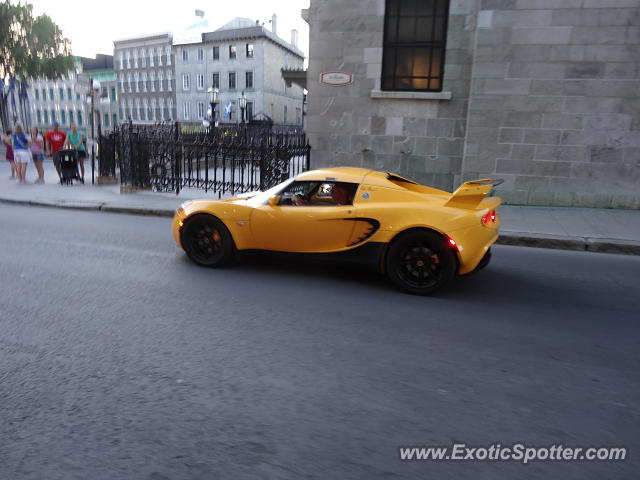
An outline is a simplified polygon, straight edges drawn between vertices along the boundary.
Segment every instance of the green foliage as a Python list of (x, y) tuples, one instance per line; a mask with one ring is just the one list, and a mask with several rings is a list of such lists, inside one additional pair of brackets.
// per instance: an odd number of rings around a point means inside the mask
[(0, 77), (4, 78), (10, 72), (24, 79), (41, 77), (50, 78), (58, 78), (74, 68), (74, 63), (69, 40), (64, 37), (62, 32), (47, 14), (33, 18), (33, 6), (29, 4), (11, 4), (8, 0), (4, 0), (0, 5)]

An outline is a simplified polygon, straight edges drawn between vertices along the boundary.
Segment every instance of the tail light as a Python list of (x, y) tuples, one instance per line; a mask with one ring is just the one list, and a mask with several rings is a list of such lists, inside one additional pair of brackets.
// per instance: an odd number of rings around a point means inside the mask
[(481, 219), (482, 224), (486, 226), (490, 225), (495, 223), (497, 218), (497, 214), (495, 210), (490, 210), (492, 211), (487, 212)]

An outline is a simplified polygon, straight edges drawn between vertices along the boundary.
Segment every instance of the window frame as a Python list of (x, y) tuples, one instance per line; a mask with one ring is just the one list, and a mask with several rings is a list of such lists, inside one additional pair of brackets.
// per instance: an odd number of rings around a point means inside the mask
[[(277, 206), (284, 207), (303, 208), (308, 207), (313, 208), (322, 207), (329, 208), (333, 207), (338, 208), (353, 207), (357, 194), (359, 188), (361, 184), (357, 183), (332, 180), (312, 180), (294, 181), (286, 185), (277, 193), (281, 198)], [(293, 196), (289, 190), (296, 190), (295, 186), (306, 184), (311, 188), (306, 189), (306, 193), (302, 196), (307, 196), (321, 188), (324, 185), (330, 184), (332, 189), (337, 184), (343, 185), (350, 190), (351, 202), (343, 205), (323, 203), (296, 205), (292, 203), (287, 203)], [(332, 199), (330, 192), (327, 199)]]
[[(429, 41), (417, 41), (414, 36), (412, 41), (389, 40), (390, 29), (395, 28), (397, 33), (400, 28), (401, 15), (395, 15), (395, 23), (392, 28), (390, 16), (392, 2), (400, 2), (402, 0), (385, 0), (384, 27), (382, 50), (382, 61), (380, 79), (380, 90), (384, 92), (409, 92), (444, 93), (444, 78), (446, 62), (447, 37), (448, 33), (450, 9), (451, 4), (450, 0), (433, 0), (432, 28), (435, 32), (437, 16), (438, 3), (444, 3), (444, 11), (442, 29), (442, 37), (437, 40), (433, 38)], [(427, 77), (414, 75), (410, 76), (397, 76), (397, 63), (400, 50), (423, 48), (429, 48), (431, 55)], [(427, 80), (428, 88), (403, 87), (400, 83), (403, 79), (413, 82), (415, 78)], [(434, 58), (433, 53), (436, 49), (441, 49), (440, 60), (440, 70), (439, 75), (433, 75)], [(393, 62), (392, 75), (385, 75), (388, 69), (388, 62)], [(437, 88), (431, 88), (431, 84), (435, 79), (440, 81)], [(399, 14), (403, 5), (399, 3), (397, 7)], [(394, 50), (392, 55), (387, 54), (387, 50)], [(412, 64), (415, 60), (415, 54), (412, 55)], [(414, 32), (418, 29), (414, 25)]]
[[(228, 72), (228, 89), (231, 90), (237, 90), (237, 74), (234, 70), (233, 72)], [(233, 86), (231, 86), (231, 80), (233, 74)]]
[[(254, 79), (255, 81), (255, 76), (253, 70), (250, 70), (245, 72), (245, 88), (248, 89), (253, 89), (255, 88), (255, 84)], [(251, 84), (250, 86), (248, 80), (249, 78), (249, 74), (251, 77)]]
[(220, 48), (218, 45), (214, 45), (212, 48), (212, 60), (219, 60), (220, 58)]
[(252, 43), (246, 43), (245, 50), (245, 54), (246, 58), (254, 58), (254, 44)]
[(229, 59), (232, 60), (237, 58), (237, 48), (235, 44), (231, 44), (233, 45), (229, 45), (229, 50), (228, 48), (229, 55)]

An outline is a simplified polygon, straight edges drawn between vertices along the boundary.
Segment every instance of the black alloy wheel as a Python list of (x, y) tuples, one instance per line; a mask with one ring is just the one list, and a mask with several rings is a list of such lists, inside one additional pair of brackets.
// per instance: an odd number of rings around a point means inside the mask
[(413, 231), (403, 234), (393, 241), (387, 253), (386, 264), (387, 274), (393, 283), (402, 289), (410, 293), (420, 295), (429, 295), (439, 290), (449, 283), (455, 275), (456, 264), (455, 253), (445, 240), (438, 235), (428, 231)]
[(202, 266), (211, 267), (215, 267), (222, 266), (230, 262), (233, 256), (233, 241), (229, 232), (223, 223), (215, 217), (205, 214), (197, 214), (192, 217), (187, 219), (181, 231), (181, 239), (182, 245), (188, 257), (195, 263)]

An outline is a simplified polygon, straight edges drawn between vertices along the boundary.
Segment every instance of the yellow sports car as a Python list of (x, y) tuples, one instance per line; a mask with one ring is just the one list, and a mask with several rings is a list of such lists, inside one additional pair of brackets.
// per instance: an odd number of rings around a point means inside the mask
[(202, 200), (186, 202), (176, 212), (172, 226), (173, 234), (177, 243), (197, 265), (216, 267), (229, 263), (238, 251), (259, 250), (321, 255), (328, 258), (341, 257), (346, 260), (370, 262), (379, 272), (386, 273), (393, 283), (410, 293), (428, 295), (445, 286), (457, 274), (466, 274), (486, 266), (491, 256), (490, 248), (497, 238), (500, 222), (497, 212), (501, 199), (487, 196), (501, 180), (484, 179), (467, 182), (451, 193), (421, 185), (394, 174), (359, 168), (339, 167), (305, 172), (264, 192), (255, 192), (220, 201)]

